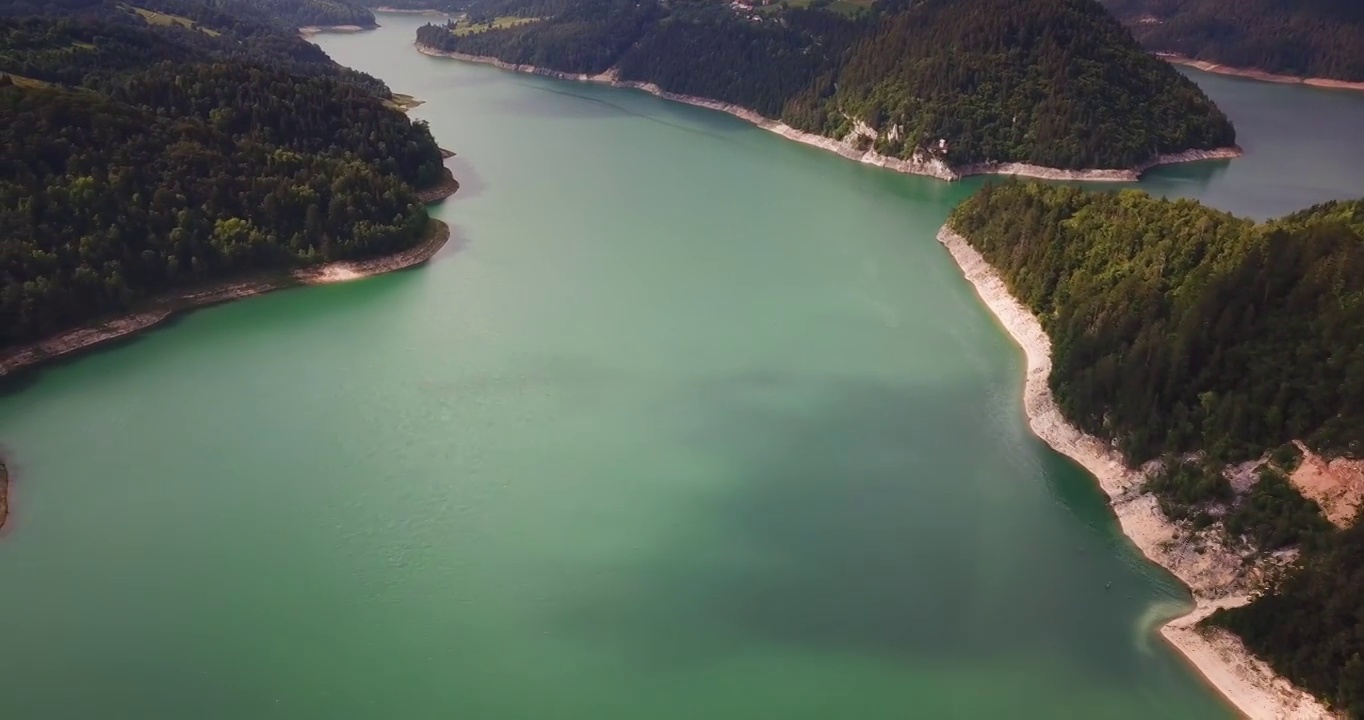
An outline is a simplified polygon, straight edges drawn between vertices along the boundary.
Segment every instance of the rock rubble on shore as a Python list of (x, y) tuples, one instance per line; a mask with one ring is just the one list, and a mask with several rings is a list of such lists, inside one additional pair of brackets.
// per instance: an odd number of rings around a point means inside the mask
[(1160, 510), (1156, 498), (1142, 490), (1144, 473), (1126, 466), (1120, 454), (1111, 445), (1074, 427), (1064, 418), (1050, 391), (1051, 343), (1037, 318), (1011, 294), (1001, 276), (966, 239), (944, 226), (937, 236), (985, 304), (1024, 351), (1028, 361), (1023, 405), (1032, 431), (1052, 448), (1076, 461), (1094, 476), (1108, 497), (1124, 533), (1148, 559), (1166, 568), (1191, 589), (1196, 607), (1188, 614), (1170, 621), (1160, 630), (1163, 637), (1180, 652), (1228, 699), (1252, 720), (1329, 718), (1333, 717), (1320, 702), (1273, 672), (1268, 665), (1251, 654), (1235, 636), (1221, 629), (1202, 627), (1198, 623), (1219, 608), (1245, 604), (1262, 578), (1262, 572), (1210, 531), (1194, 532), (1170, 521)]

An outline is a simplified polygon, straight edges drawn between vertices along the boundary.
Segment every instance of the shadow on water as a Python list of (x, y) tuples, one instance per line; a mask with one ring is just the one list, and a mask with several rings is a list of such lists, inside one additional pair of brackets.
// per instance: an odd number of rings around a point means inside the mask
[[(487, 190), (487, 185), (482, 176), (472, 163), (455, 149), (456, 154), (445, 162), (455, 179), (459, 184), (459, 189), (455, 194), (443, 200), (441, 204), (450, 203), (477, 197), (483, 194)], [(451, 239), (452, 244), (458, 236), (457, 232)], [(452, 225), (452, 233), (455, 232)]]
[(1140, 185), (1130, 186), (1167, 197), (1189, 197), (1201, 195), (1216, 181), (1226, 174), (1235, 160), (1217, 160), (1159, 166), (1143, 174)]
[[(569, 119), (587, 119), (634, 118), (643, 119), (692, 134), (726, 140), (725, 134), (750, 129), (752, 124), (718, 111), (690, 106), (679, 102), (658, 98), (639, 90), (617, 88), (596, 84), (570, 82), (535, 76), (517, 75), (518, 84), (537, 91), (570, 99), (569, 102), (549, 104), (539, 102), (534, 95), (522, 95), (493, 101), (492, 106), (510, 115), (554, 120)], [(606, 98), (630, 97), (631, 94), (642, 100), (663, 103), (688, 111), (709, 114), (732, 122), (708, 124), (704, 127), (670, 121), (655, 113), (634, 109), (627, 104), (615, 102)]]
[[(1149, 584), (1134, 595), (1107, 592), (1099, 578), (1112, 577), (1131, 589), (1141, 587), (1137, 571), (1109, 553), (1074, 553), (1097, 532), (1056, 506), (1043, 477), (1011, 468), (1010, 449), (985, 447), (957, 454), (964, 428), (979, 427), (992, 402), (981, 388), (916, 388), (856, 380), (801, 380), (775, 374), (754, 373), (683, 388), (666, 406), (685, 421), (679, 431), (711, 467), (727, 468), (728, 483), (685, 516), (691, 521), (660, 538), (625, 568), (563, 568), (565, 584), (583, 588), (548, 622), (617, 649), (638, 665), (659, 667), (716, 661), (761, 643), (827, 654), (859, 654), (915, 666), (1031, 656), (1064, 648), (1093, 674), (1127, 676), (1135, 659), (1111, 649), (1131, 644), (1130, 623), (1114, 622), (1114, 614), (1138, 615), (1151, 596)], [(572, 577), (612, 578), (586, 587)], [(789, 403), (813, 390), (813, 402)], [(698, 557), (698, 542), (713, 550)], [(1095, 604), (1122, 604), (1095, 612)]]
[[(618, 103), (561, 88), (567, 83), (555, 80), (547, 81), (543, 78), (517, 75), (518, 84), (536, 93), (519, 93), (510, 97), (501, 97), (491, 101), (492, 107), (504, 113), (521, 117), (533, 117), (551, 119), (602, 119), (638, 116)], [(537, 97), (538, 92), (570, 99), (566, 102), (547, 104)]]

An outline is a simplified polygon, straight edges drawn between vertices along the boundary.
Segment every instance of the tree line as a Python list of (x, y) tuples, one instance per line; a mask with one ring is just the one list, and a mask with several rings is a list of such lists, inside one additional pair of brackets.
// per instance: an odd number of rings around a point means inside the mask
[(493, 0), (476, 4), (477, 11), (538, 18), (534, 23), (457, 35), (449, 25), (431, 24), (418, 30), (418, 41), (427, 46), (575, 73), (595, 74), (614, 67), (621, 79), (653, 83), (668, 91), (705, 97), (744, 106), (808, 132), (842, 138), (862, 122), (876, 131), (875, 150), (896, 157), (939, 156), (954, 165), (988, 162), (1025, 162), (1064, 168), (1125, 168), (1160, 154), (1233, 145), (1236, 137), (1231, 123), (1195, 84), (1164, 63), (1148, 56), (1114, 18), (1093, 0), (883, 0), (871, 11), (850, 17), (826, 10), (772, 6), (757, 21), (735, 13), (722, 3), (615, 0)]
[(124, 312), (173, 289), (248, 273), (388, 254), (421, 242), (429, 220), (413, 188), (436, 183), (444, 176), (440, 152), (424, 123), (414, 123), (386, 104), (387, 89), (368, 76), (340, 69), (311, 44), (246, 18), (216, 25), (206, 24), (224, 12), (220, 4), (194, 7), (190, 0), (173, 0), (195, 24), (152, 25), (115, 3), (84, 3), (76, 10), (0, 20), (0, 239), (0, 347), (31, 341), (109, 314)]
[(1105, 0), (1106, 4), (1125, 20), (1141, 43), (1157, 51), (1172, 52), (1208, 62), (1298, 76), (1331, 78), (1349, 81), (1364, 81), (1364, 4), (1354, 0), (1300, 0), (1292, 3), (1279, 0)]
[[(991, 263), (1016, 297), (1036, 314), (1052, 342), (1053, 364), (1050, 385), (1066, 418), (1086, 431), (1114, 442), (1132, 465), (1159, 457), (1164, 467), (1147, 481), (1166, 515), (1199, 528), (1219, 523), (1230, 539), (1264, 553), (1291, 546), (1302, 549), (1301, 564), (1245, 608), (1220, 612), (1211, 621), (1229, 628), (1288, 678), (1357, 717), (1364, 717), (1364, 546), (1360, 526), (1339, 532), (1286, 479), (1298, 459), (1292, 440), (1302, 440), (1323, 455), (1360, 457), (1364, 447), (1364, 201), (1330, 202), (1260, 225), (1186, 200), (1159, 200), (1136, 190), (1102, 193), (1029, 183), (988, 184), (953, 211), (948, 223)], [(1247, 494), (1234, 494), (1223, 473), (1228, 463), (1265, 459), (1258, 479)]]

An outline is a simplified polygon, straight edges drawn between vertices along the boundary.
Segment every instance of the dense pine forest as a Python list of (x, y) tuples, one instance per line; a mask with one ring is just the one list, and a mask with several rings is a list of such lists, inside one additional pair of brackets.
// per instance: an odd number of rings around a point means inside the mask
[(0, 23), (0, 235), (0, 348), (32, 340), (123, 310), (172, 289), (259, 271), (386, 254), (417, 244), (427, 231), (428, 217), (414, 190), (444, 179), (441, 155), (425, 124), (411, 122), (389, 102), (390, 91), (376, 79), (338, 66), (315, 46), (297, 37), (293, 17), (261, 16), (273, 2), (248, 1), (243, 15), (231, 15), (232, 3), (154, 0), (135, 6), (97, 0), (68, 0), (36, 10), (11, 4)]
[(1174, 53), (1209, 62), (1290, 75), (1364, 82), (1364, 4), (1355, 0), (1104, 0), (1110, 9), (1128, 24), (1141, 42), (1153, 50)]
[[(1133, 464), (1164, 455), (1164, 468), (1148, 484), (1169, 516), (1203, 527), (1220, 520), (1229, 537), (1264, 553), (1295, 545), (1303, 550), (1301, 566), (1249, 606), (1214, 616), (1287, 677), (1357, 717), (1364, 717), (1364, 558), (1360, 527), (1338, 532), (1286, 479), (1298, 455), (1290, 442), (1299, 439), (1323, 455), (1360, 457), (1364, 446), (1364, 201), (1328, 203), (1261, 225), (1184, 200), (1158, 200), (1135, 190), (1101, 193), (1027, 183), (986, 185), (955, 210), (948, 222), (998, 270), (1014, 295), (1037, 315), (1053, 344), (1051, 387), (1066, 417), (1089, 433), (1112, 439)], [(1227, 463), (1268, 458), (1251, 490), (1238, 496), (1221, 473)]]
[(1291, 440), (1300, 439), (1327, 453), (1353, 453), (1364, 449), (1364, 324), (1357, 321), (1364, 306), (1364, 203), (1330, 203), (1262, 226), (1188, 201), (1157, 200), (1135, 190), (1106, 194), (1020, 183), (986, 187), (956, 210), (950, 222), (1002, 273), (1016, 296), (1035, 311), (1053, 342), (1053, 389), (1064, 413), (1087, 432), (1114, 438), (1130, 462), (1139, 463), (1165, 452), (1205, 451), (1222, 462), (1250, 459)]
[[(738, 12), (721, 3), (614, 0), (499, 0), (476, 5), (477, 18), (420, 28), (417, 40), (428, 47), (590, 75), (615, 68), (621, 80), (650, 82), (672, 92), (702, 96), (747, 107), (806, 131), (844, 139), (863, 126), (860, 143), (897, 158), (940, 157), (955, 166), (995, 162), (1023, 162), (1062, 168), (1127, 168), (1165, 153), (1230, 146), (1236, 140), (1230, 122), (1190, 80), (1143, 52), (1125, 29), (1093, 0), (884, 0), (870, 10), (849, 15), (821, 9), (772, 6)], [(521, 23), (486, 24), (493, 13), (533, 20)]]
[[(241, 24), (273, 25), (293, 30), (303, 26), (354, 25), (369, 27), (376, 25), (373, 13), (360, 3), (340, 0), (149, 0), (142, 2), (112, 4), (96, 0), (5, 0), (0, 6), (0, 15), (19, 16), (84, 14), (88, 17), (106, 15), (110, 5), (141, 13), (150, 24), (172, 25), (178, 22), (173, 16), (194, 18), (211, 30), (220, 31)], [(157, 15), (156, 10), (168, 15)]]

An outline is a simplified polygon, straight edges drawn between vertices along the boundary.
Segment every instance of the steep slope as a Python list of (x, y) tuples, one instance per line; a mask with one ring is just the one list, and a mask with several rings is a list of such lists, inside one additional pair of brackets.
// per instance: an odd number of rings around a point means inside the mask
[(1230, 122), (1191, 81), (1142, 52), (1126, 31), (1093, 0), (925, 0), (921, 2), (885, 2), (850, 17), (823, 10), (770, 8), (760, 12), (713, 3), (669, 3), (587, 0), (571, 3), (505, 1), (479, 13), (509, 12), (534, 21), (518, 23), (428, 25), (418, 32), (418, 43), (429, 50), (484, 57), (566, 73), (596, 75), (612, 69), (617, 81), (650, 84), (663, 91), (731, 103), (809, 133), (838, 140), (849, 148), (922, 164), (937, 160), (968, 172), (989, 172), (1008, 162), (1075, 170), (1135, 168), (1178, 152), (1232, 147), (1235, 137)]
[[(1105, 194), (1031, 184), (986, 186), (956, 209), (947, 224), (992, 266), (1012, 294), (1039, 320), (1051, 343), (1050, 389), (1066, 421), (1120, 450), (1130, 468), (1152, 459), (1142, 491), (1155, 495), (1160, 515), (1175, 527), (1176, 545), (1225, 547), (1218, 562), (1238, 578), (1260, 578), (1260, 593), (1246, 606), (1219, 611), (1209, 622), (1232, 630), (1279, 672), (1343, 711), (1364, 717), (1364, 679), (1359, 658), (1364, 652), (1364, 554), (1359, 554), (1360, 527), (1338, 530), (1288, 478), (1302, 458), (1294, 440), (1327, 457), (1358, 457), (1364, 450), (1364, 225), (1364, 201), (1329, 203), (1259, 225), (1186, 201), (1158, 200), (1136, 191)], [(1240, 592), (1239, 587), (1194, 587), (1212, 606)], [(1274, 572), (1287, 550), (1301, 553), (1286, 573)]]
[(1364, 82), (1364, 4), (1353, 0), (1103, 0), (1131, 28), (1138, 39), (1150, 49), (1215, 64), (1293, 76)]
[(413, 122), (386, 103), (389, 90), (372, 78), (341, 68), (295, 33), (223, 13), (223, 8), (177, 0), (154, 9), (85, 1), (69, 13), (50, 5), (41, 16), (0, 17), (0, 294), (0, 351), (112, 315), (127, 312), (169, 293), (250, 274), (387, 255), (421, 243), (431, 226), (415, 189), (441, 182), (446, 176), (440, 152), (425, 125)]

